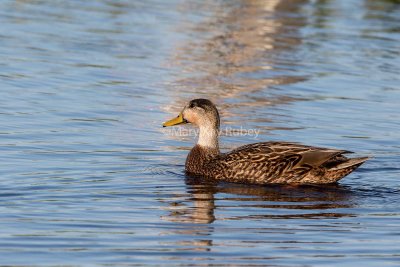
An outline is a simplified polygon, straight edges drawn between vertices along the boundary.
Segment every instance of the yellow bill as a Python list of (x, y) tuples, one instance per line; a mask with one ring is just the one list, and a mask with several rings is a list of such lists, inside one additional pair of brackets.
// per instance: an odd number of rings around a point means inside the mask
[(164, 123), (163, 122), (163, 127), (173, 126), (175, 125), (184, 124), (188, 122), (183, 118), (183, 116), (181, 112), (177, 117), (168, 121)]

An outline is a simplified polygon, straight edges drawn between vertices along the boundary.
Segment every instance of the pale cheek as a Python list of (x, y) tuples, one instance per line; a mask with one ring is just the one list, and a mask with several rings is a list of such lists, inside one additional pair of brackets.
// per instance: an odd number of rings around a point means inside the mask
[(197, 125), (198, 119), (196, 115), (195, 115), (191, 112), (187, 112), (184, 116), (187, 121), (189, 121), (189, 122)]

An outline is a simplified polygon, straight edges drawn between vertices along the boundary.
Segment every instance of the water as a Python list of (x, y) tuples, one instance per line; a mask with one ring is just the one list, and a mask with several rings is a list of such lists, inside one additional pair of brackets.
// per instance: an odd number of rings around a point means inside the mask
[[(53, 1), (5, 0), (0, 3), (0, 154), (0, 265), (80, 266), (183, 265), (362, 266), (398, 266), (400, 262), (399, 162), (400, 44), (400, 3), (396, 1), (373, 0), (211, 1)], [(185, 157), (194, 141), (192, 136), (178, 136), (161, 129), (161, 123), (177, 114), (185, 102), (196, 97), (207, 97), (217, 103), (221, 111), (224, 134), (221, 140), (223, 151), (240, 145), (263, 140), (287, 140), (356, 151), (358, 155), (374, 156), (366, 164), (334, 186), (316, 187), (268, 186), (264, 187), (229, 184), (204, 184), (183, 175)], [(239, 135), (241, 129), (257, 131), (258, 134)]]

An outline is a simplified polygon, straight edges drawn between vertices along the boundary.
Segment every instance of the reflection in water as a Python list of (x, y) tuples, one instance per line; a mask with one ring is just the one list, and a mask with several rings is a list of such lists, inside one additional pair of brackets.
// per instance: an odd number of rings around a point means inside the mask
[[(212, 99), (221, 106), (222, 116), (227, 117), (245, 116), (239, 110), (235, 115), (233, 110), (247, 106), (251, 106), (253, 110), (260, 106), (288, 103), (297, 99), (280, 93), (275, 95), (272, 90), (263, 90), (274, 85), (293, 83), (307, 79), (291, 71), (296, 68), (295, 51), (296, 47), (302, 43), (299, 31), (306, 23), (306, 18), (296, 14), (300, 14), (299, 10), (306, 0), (295, 0), (289, 1), (271, 0), (269, 1), (230, 1), (221, 3), (207, 2), (193, 7), (193, 3), (184, 5), (181, 10), (182, 14), (194, 9), (204, 12), (214, 11), (207, 16), (205, 20), (191, 24), (186, 19), (178, 30), (195, 34), (196, 38), (190, 38), (177, 47), (172, 64), (178, 67), (180, 73), (179, 78), (170, 85), (173, 101), (173, 106), (165, 107), (169, 112), (176, 112), (192, 95)], [(228, 102), (226, 98), (234, 100)]]
[[(237, 222), (241, 225), (236, 231), (235, 228), (226, 229), (228, 236), (232, 230), (241, 233), (248, 233), (243, 236), (264, 233), (293, 233), (305, 231), (307, 223), (301, 220), (313, 221), (315, 219), (321, 220), (315, 230), (324, 232), (324, 228), (330, 231), (344, 231), (328, 221), (333, 219), (356, 216), (348, 211), (354, 204), (352, 198), (353, 193), (345, 187), (338, 185), (333, 185), (321, 187), (315, 186), (253, 186), (241, 184), (225, 183), (217, 183), (199, 178), (186, 177), (187, 194), (174, 194), (172, 200), (169, 198), (162, 201), (167, 203), (166, 214), (162, 218), (163, 220), (176, 223), (176, 228), (165, 231), (162, 235), (173, 236), (191, 236), (190, 240), (183, 238), (170, 242), (180, 250), (209, 252), (214, 246), (229, 246), (229, 243), (220, 242), (216, 244), (214, 223), (218, 222), (219, 226)], [(306, 242), (319, 244), (329, 241), (322, 240), (300, 241), (278, 239), (278, 240), (265, 240), (251, 241), (255, 244), (269, 242), (277, 244), (285, 243), (292, 244)], [(286, 220), (295, 220), (298, 229), (286, 227)], [(238, 236), (243, 246), (247, 247), (250, 245), (245, 242), (246, 238)], [(258, 221), (262, 222), (255, 227), (250, 225)], [(224, 232), (223, 227), (218, 232)], [(275, 220), (285, 221), (280, 223)], [(326, 218), (330, 220), (323, 222)]]
[[(218, 210), (232, 210), (233, 213), (226, 217), (219, 217), (218, 220), (267, 219), (298, 219), (321, 218), (336, 218), (348, 216), (352, 216), (352, 214), (342, 212), (336, 209), (345, 208), (350, 208), (354, 205), (351, 200), (352, 192), (345, 187), (338, 185), (320, 186), (254, 186), (241, 184), (223, 183), (217, 183), (186, 177), (187, 191), (187, 195), (176, 195), (177, 201), (169, 202), (169, 215), (163, 219), (176, 222), (205, 223), (213, 223), (216, 219)], [(240, 212), (235, 212), (235, 209), (246, 209), (246, 213)], [(218, 201), (218, 206), (214, 203)]]

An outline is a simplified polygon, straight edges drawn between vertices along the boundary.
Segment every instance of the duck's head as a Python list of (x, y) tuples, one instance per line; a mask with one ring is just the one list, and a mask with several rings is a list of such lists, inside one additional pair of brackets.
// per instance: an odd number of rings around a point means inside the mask
[(181, 124), (192, 123), (200, 128), (204, 128), (212, 130), (219, 130), (220, 122), (219, 114), (217, 109), (215, 105), (211, 101), (207, 99), (194, 99), (189, 102), (183, 109), (179, 115), (175, 118), (168, 121), (163, 124), (163, 128), (164, 127), (172, 126)]

